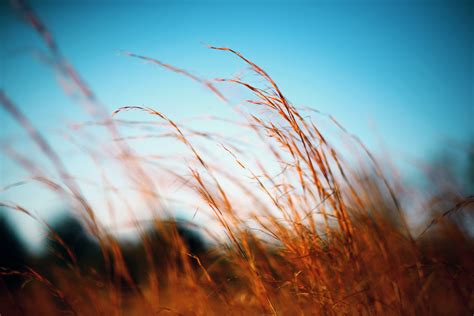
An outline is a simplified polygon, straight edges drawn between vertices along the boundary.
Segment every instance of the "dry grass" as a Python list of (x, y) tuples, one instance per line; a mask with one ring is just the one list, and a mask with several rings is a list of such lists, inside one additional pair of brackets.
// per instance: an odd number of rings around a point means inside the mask
[[(474, 311), (473, 283), (474, 259), (472, 236), (454, 217), (471, 212), (474, 198), (445, 191), (436, 193), (437, 205), (449, 206), (440, 213), (437, 207), (427, 204), (425, 212), (430, 218), (422, 229), (409, 226), (405, 207), (401, 200), (403, 191), (358, 139), (348, 134), (333, 118), (329, 118), (354, 148), (351, 152), (362, 164), (348, 163), (338, 148), (330, 143), (321, 130), (286, 98), (271, 77), (261, 68), (237, 52), (227, 48), (210, 48), (232, 53), (243, 60), (262, 80), (259, 87), (239, 78), (217, 80), (248, 89), (253, 97), (247, 101), (250, 110), (239, 110), (246, 122), (241, 129), (251, 130), (261, 142), (259, 157), (248, 157), (245, 149), (212, 133), (193, 130), (175, 122), (166, 115), (148, 107), (126, 105), (116, 110), (112, 119), (96, 99), (91, 91), (61, 54), (50, 33), (29, 8), (20, 2), (20, 10), (42, 36), (50, 50), (52, 63), (65, 78), (75, 84), (87, 109), (91, 110), (96, 123), (106, 127), (117, 155), (116, 159), (137, 192), (158, 218), (166, 216), (164, 199), (154, 178), (155, 173), (143, 158), (134, 152), (118, 126), (129, 122), (117, 120), (126, 111), (145, 111), (167, 131), (159, 137), (170, 137), (183, 144), (189, 154), (187, 165), (177, 169), (163, 166), (161, 172), (171, 175), (185, 186), (201, 212), (207, 212), (218, 225), (225, 238), (215, 237), (207, 250), (198, 254), (191, 252), (175, 224), (156, 219), (153, 223), (162, 236), (159, 243), (154, 242), (130, 209), (131, 225), (139, 231), (145, 277), (139, 281), (132, 276), (120, 241), (97, 221), (96, 212), (54, 149), (3, 91), (0, 95), (1, 104), (28, 132), (32, 139), (56, 169), (57, 178), (50, 178), (33, 167), (36, 163), (18, 155), (13, 158), (31, 172), (34, 180), (58, 194), (72, 205), (100, 246), (103, 268), (99, 272), (89, 267), (83, 267), (67, 243), (48, 225), (52, 238), (64, 248), (63, 260), (69, 264), (49, 267), (48, 276), (32, 267), (17, 271), (1, 270), (4, 276), (19, 275), (29, 282), (14, 290), (2, 289), (1, 315), (20, 314), (50, 315), (69, 312), (78, 315), (219, 314), (295, 314), (468, 315)], [(128, 53), (132, 57), (140, 58), (184, 75), (202, 84), (225, 102), (230, 102), (215, 84), (153, 59)], [(199, 139), (218, 145), (234, 166), (222, 165), (207, 152)], [(2, 201), (2, 206), (34, 216), (22, 206)], [(277, 161), (271, 170), (267, 163)], [(143, 128), (146, 122), (134, 122)]]

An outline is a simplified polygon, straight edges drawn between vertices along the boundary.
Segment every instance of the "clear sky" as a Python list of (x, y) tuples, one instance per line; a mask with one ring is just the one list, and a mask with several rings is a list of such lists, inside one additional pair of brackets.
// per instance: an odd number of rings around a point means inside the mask
[[(297, 105), (310, 106), (333, 115), (348, 129), (374, 148), (381, 141), (397, 159), (429, 158), (433, 151), (449, 141), (466, 142), (474, 137), (474, 82), (473, 54), (474, 24), (473, 1), (353, 1), (152, 1), (144, 3), (137, 1), (32, 1), (32, 5), (54, 35), (63, 53), (78, 70), (110, 111), (120, 106), (129, 104), (150, 105), (178, 120), (199, 115), (227, 115), (226, 109), (212, 94), (185, 78), (123, 55), (123, 50), (156, 58), (209, 78), (231, 76), (246, 67), (231, 55), (206, 49), (205, 44), (231, 47), (241, 52), (268, 71), (291, 101)], [(52, 70), (32, 55), (34, 49), (46, 49), (36, 34), (2, 1), (0, 5), (1, 58), (0, 71), (0, 86), (46, 135), (53, 137), (55, 127), (66, 122), (87, 120), (80, 107), (60, 90)], [(0, 110), (1, 138), (10, 141), (22, 133), (16, 123)], [(21, 175), (2, 155), (2, 186), (12, 182)], [(61, 142), (56, 142), (57, 149), (61, 152)]]

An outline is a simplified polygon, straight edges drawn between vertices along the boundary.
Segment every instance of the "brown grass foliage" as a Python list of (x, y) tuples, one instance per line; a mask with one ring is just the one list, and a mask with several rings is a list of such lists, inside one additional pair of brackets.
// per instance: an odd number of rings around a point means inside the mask
[[(1, 315), (19, 314), (50, 315), (62, 313), (81, 315), (131, 315), (166, 314), (200, 315), (217, 314), (267, 314), (290, 315), (299, 314), (468, 315), (474, 311), (473, 283), (474, 261), (472, 230), (465, 228), (459, 218), (472, 212), (473, 198), (444, 190), (432, 197), (433, 204), (426, 204), (425, 215), (430, 218), (421, 229), (412, 227), (398, 183), (357, 139), (348, 134), (332, 117), (328, 118), (352, 144), (354, 159), (349, 163), (318, 127), (285, 97), (278, 86), (264, 70), (237, 52), (227, 48), (210, 47), (216, 50), (227, 51), (241, 59), (261, 78), (260, 87), (238, 78), (217, 80), (247, 89), (253, 97), (247, 101), (248, 109), (239, 112), (246, 121), (242, 128), (252, 131), (261, 142), (258, 161), (245, 158), (245, 150), (212, 134), (189, 129), (152, 108), (139, 106), (127, 106), (116, 109), (114, 118), (127, 110), (144, 111), (166, 127), (166, 135), (184, 145), (190, 155), (186, 166), (174, 174), (212, 217), (224, 234), (214, 238), (206, 250), (193, 254), (175, 225), (162, 220), (154, 220), (154, 229), (160, 233), (160, 241), (153, 240), (138, 219), (132, 223), (140, 235), (140, 268), (145, 276), (138, 280), (132, 276), (123, 245), (97, 221), (95, 211), (52, 147), (48, 142), (4, 92), (0, 94), (1, 104), (28, 132), (32, 139), (56, 169), (58, 177), (50, 178), (33, 167), (34, 163), (15, 155), (16, 160), (31, 172), (38, 183), (56, 192), (71, 204), (99, 245), (102, 268), (85, 267), (54, 228), (45, 223), (50, 235), (65, 251), (61, 252), (66, 264), (50, 266), (45, 273), (30, 266), (20, 270), (2, 269), (3, 277), (20, 276), (27, 282), (17, 289), (2, 288)], [(51, 35), (30, 9), (20, 2), (19, 9), (44, 39), (51, 52), (50, 61), (63, 77), (75, 84), (84, 104), (114, 139), (120, 138), (119, 123), (104, 110), (91, 91), (61, 54)], [(163, 202), (151, 172), (143, 161), (123, 138), (114, 143), (118, 159), (149, 208), (159, 209)], [(197, 136), (218, 144), (232, 161), (234, 170), (222, 168), (192, 139)], [(229, 102), (216, 85), (177, 68), (143, 56), (128, 54), (182, 74), (204, 85), (225, 102)], [(2, 202), (2, 206), (19, 211), (42, 221), (19, 204)], [(279, 171), (276, 175), (265, 163), (270, 160), (275, 161)], [(357, 168), (354, 160), (363, 162)]]

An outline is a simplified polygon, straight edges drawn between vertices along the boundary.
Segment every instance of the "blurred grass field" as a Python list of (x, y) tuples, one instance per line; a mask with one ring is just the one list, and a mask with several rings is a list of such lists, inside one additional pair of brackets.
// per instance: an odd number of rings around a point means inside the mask
[[(231, 85), (244, 91), (245, 100), (235, 108), (237, 120), (228, 123), (252, 134), (252, 152), (242, 143), (213, 132), (192, 129), (149, 106), (125, 105), (109, 113), (61, 52), (52, 35), (32, 9), (21, 1), (16, 8), (42, 38), (49, 50), (46, 60), (80, 97), (80, 102), (91, 115), (92, 124), (102, 126), (115, 156), (99, 147), (84, 153), (97, 162), (107, 155), (124, 178), (154, 217), (145, 221), (137, 217), (133, 204), (126, 206), (129, 229), (135, 232), (136, 238), (122, 238), (98, 220), (96, 210), (64, 162), (68, 157), (61, 156), (34, 125), (34, 121), (4, 91), (0, 91), (0, 104), (26, 131), (40, 154), (53, 166), (54, 177), (36, 163), (36, 157), (25, 157), (10, 151), (9, 156), (31, 174), (31, 181), (59, 196), (69, 208), (68, 215), (55, 223), (45, 221), (33, 211), (22, 206), (22, 201), (0, 201), (2, 212), (19, 212), (41, 224), (47, 235), (46, 249), (38, 254), (27, 253), (9, 223), (2, 218), (0, 315), (150, 315), (154, 314), (205, 315), (314, 315), (471, 315), (474, 311), (474, 252), (472, 222), (474, 199), (472, 174), (465, 172), (467, 180), (461, 184), (449, 172), (449, 166), (438, 166), (427, 173), (431, 186), (423, 193), (404, 187), (394, 167), (374, 156), (356, 136), (352, 135), (331, 116), (293, 105), (265, 70), (231, 48), (209, 47), (240, 58), (258, 80), (248, 81), (240, 77), (210, 81), (155, 59), (131, 53), (123, 54), (183, 75), (202, 85), (227, 105), (236, 105), (221, 87)], [(208, 220), (200, 225), (177, 219), (166, 207), (166, 185), (156, 180), (156, 164), (162, 176), (180, 183), (187, 195), (180, 197), (193, 207), (189, 212), (207, 215)], [(158, 147), (157, 157), (142, 157), (134, 149), (132, 140), (152, 138), (143, 132), (148, 124), (155, 124), (160, 132), (152, 136), (181, 144), (182, 156), (168, 156)], [(105, 201), (120, 200), (121, 191), (111, 182), (119, 176), (111, 176), (104, 170), (103, 180), (114, 194), (103, 194)], [(413, 223), (414, 212), (405, 198), (414, 196), (422, 204), (423, 218)], [(308, 113), (314, 114), (334, 129), (332, 133), (323, 131)], [(145, 115), (151, 121), (127, 120), (133, 111)], [(123, 135), (123, 125), (132, 126), (138, 131), (132, 136)], [(110, 214), (119, 213), (110, 201)], [(466, 148), (465, 152), (472, 161), (472, 148)], [(212, 117), (207, 124), (219, 121)], [(9, 190), (20, 183), (2, 189)]]

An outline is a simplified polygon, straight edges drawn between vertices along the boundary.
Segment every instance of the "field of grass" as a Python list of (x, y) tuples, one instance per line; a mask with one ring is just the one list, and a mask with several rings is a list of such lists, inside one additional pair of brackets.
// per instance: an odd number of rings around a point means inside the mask
[[(338, 131), (344, 142), (332, 141), (306, 113), (287, 99), (277, 84), (261, 67), (230, 48), (210, 47), (241, 59), (259, 79), (257, 85), (237, 78), (208, 81), (160, 61), (131, 53), (126, 54), (181, 74), (203, 85), (227, 105), (232, 101), (217, 87), (228, 84), (244, 89), (250, 97), (238, 110), (241, 121), (239, 128), (253, 133), (259, 149), (258, 157), (250, 156), (236, 143), (213, 134), (188, 128), (149, 106), (124, 106), (109, 114), (61, 53), (52, 36), (32, 10), (20, 5), (19, 10), (44, 40), (49, 50), (49, 61), (62, 77), (74, 87), (94, 119), (112, 139), (118, 165), (124, 170), (144, 203), (157, 212), (156, 218), (144, 225), (141, 220), (131, 221), (139, 237), (137, 241), (127, 243), (103, 227), (96, 217), (96, 212), (63, 161), (26, 114), (21, 111), (4, 91), (0, 91), (0, 104), (28, 133), (37, 148), (54, 166), (57, 177), (52, 178), (35, 169), (35, 161), (27, 157), (13, 156), (29, 172), (37, 183), (61, 196), (78, 219), (63, 227), (46, 223), (33, 212), (23, 207), (21, 202), (0, 201), (1, 208), (35, 218), (48, 232), (51, 257), (20, 256), (2, 268), (0, 315), (50, 315), (63, 314), (86, 315), (224, 315), (228, 314), (247, 315), (471, 315), (474, 311), (474, 248), (472, 227), (466, 225), (472, 218), (474, 197), (450, 184), (444, 184), (422, 199), (425, 219), (421, 225), (410, 225), (410, 204), (403, 201), (406, 193), (394, 171), (376, 159), (357, 137), (350, 134), (330, 115), (315, 113)], [(187, 165), (166, 170), (189, 191), (189, 198), (213, 223), (209, 229), (178, 221), (160, 210), (163, 200), (149, 164), (134, 152), (128, 141), (122, 137), (120, 126), (130, 111), (145, 112), (161, 129), (165, 136), (182, 145), (187, 153)], [(201, 139), (220, 148), (230, 163), (223, 165), (204, 149)]]

